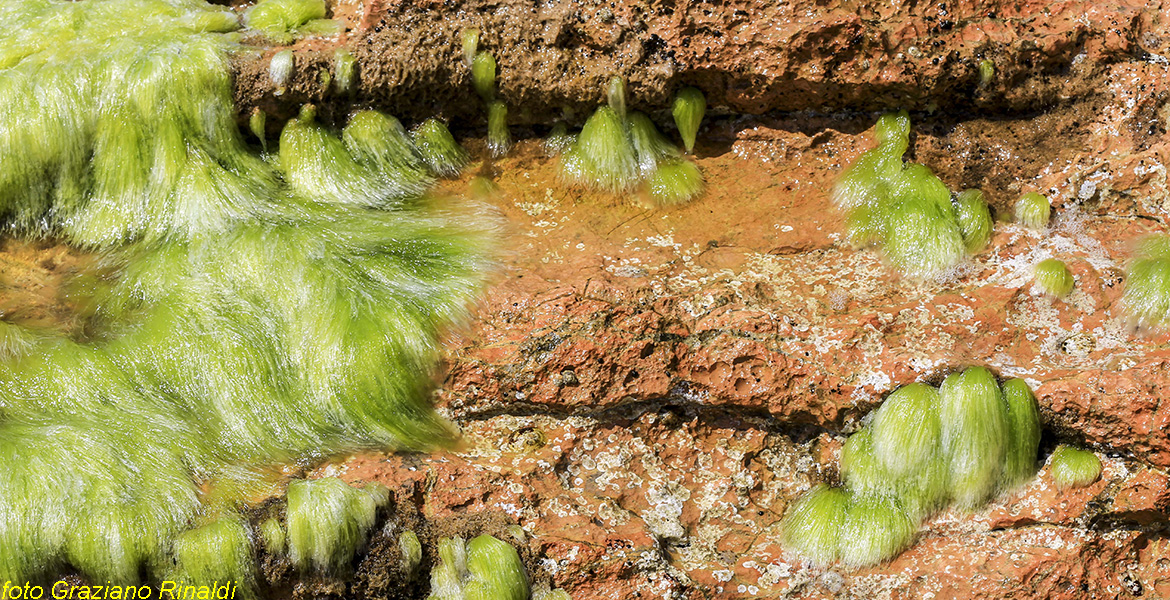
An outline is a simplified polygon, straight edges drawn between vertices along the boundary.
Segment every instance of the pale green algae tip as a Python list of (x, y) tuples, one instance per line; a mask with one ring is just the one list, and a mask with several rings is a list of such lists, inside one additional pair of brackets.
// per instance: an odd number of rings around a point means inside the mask
[(701, 91), (693, 87), (685, 87), (677, 93), (673, 103), (672, 115), (682, 138), (687, 153), (692, 153), (699, 127), (706, 111), (706, 101)]
[(1102, 471), (1102, 464), (1094, 453), (1062, 444), (1054, 451), (1049, 465), (1050, 473), (1054, 482), (1061, 489), (1087, 486), (1098, 479)]
[(1046, 228), (1050, 218), (1051, 206), (1048, 199), (1044, 196), (1035, 192), (1029, 192), (1019, 198), (1014, 209), (1015, 221), (1029, 228), (1038, 230)]
[(1123, 305), (1128, 315), (1140, 325), (1162, 327), (1170, 325), (1170, 235), (1154, 235), (1145, 238), (1139, 242), (1134, 258), (1128, 266), (1123, 297)]
[(970, 510), (981, 505), (999, 492), (1010, 491), (1035, 474), (1040, 432), (1038, 410), (1034, 395), (1023, 380), (1008, 380), (1001, 390), (989, 370), (975, 366), (947, 377), (940, 391), (923, 383), (908, 384), (889, 394), (868, 426), (848, 437), (842, 449), (840, 463), (841, 487), (817, 486), (788, 509), (782, 522), (785, 544), (815, 564), (824, 566), (837, 560), (849, 567), (869, 566), (892, 558), (912, 543), (919, 523), (952, 502)]
[(489, 535), (481, 535), (465, 543), (462, 538), (444, 538), (439, 545), (440, 564), (433, 569), (431, 575), (431, 593), (427, 600), (529, 600), (530, 588), (526, 572), (515, 548), (509, 544)]
[[(392, 123), (365, 123), (347, 142), (314, 122), (310, 111), (285, 128), (278, 170), (248, 149), (236, 125), (228, 60), (236, 47), (232, 37), (210, 32), (231, 25), (224, 10), (191, 0), (26, 1), (0, 4), (0, 209), (12, 228), (28, 235), (48, 235), (101, 254), (98, 269), (77, 279), (90, 282), (87, 304), (94, 336), (85, 342), (4, 324), (5, 361), (0, 366), (0, 460), (11, 467), (0, 472), (0, 579), (19, 581), (47, 577), (67, 565), (91, 580), (125, 584), (160, 579), (179, 569), (193, 578), (243, 567), (230, 552), (213, 563), (200, 548), (212, 540), (239, 540), (239, 529), (229, 521), (192, 530), (199, 516), (223, 509), (251, 490), (265, 489), (266, 466), (366, 448), (430, 448), (456, 439), (456, 429), (434, 412), (427, 398), (444, 328), (463, 320), (491, 264), (487, 257), (495, 221), (481, 214), (458, 215), (426, 197), (408, 196), (418, 183), (386, 180), (385, 172), (418, 173), (428, 154), (403, 140), (368, 140), (368, 131), (398, 131)], [(309, 514), (287, 533), (301, 563), (331, 565), (348, 553), (380, 495), (357, 489), (358, 500), (335, 502), (303, 484), (294, 484), (295, 514)], [(317, 537), (314, 522), (329, 522), (330, 531)], [(318, 508), (306, 507), (305, 497), (322, 499)], [(196, 482), (215, 491), (202, 497)]]
[(652, 201), (660, 205), (678, 204), (697, 198), (704, 190), (702, 175), (696, 164), (682, 158), (678, 148), (660, 133), (648, 116), (640, 112), (627, 112), (624, 80), (615, 76), (607, 89), (608, 105), (600, 107), (586, 122), (576, 138), (556, 130), (545, 144), (550, 153), (561, 153), (561, 179), (569, 184), (596, 188), (615, 193), (630, 193), (643, 184)]
[(495, 97), (496, 62), (494, 56), (487, 52), (478, 52), (475, 56), (471, 65), (473, 86), (477, 93), (484, 102), (491, 102)]
[(1047, 294), (1062, 299), (1072, 292), (1075, 282), (1072, 274), (1062, 261), (1055, 259), (1047, 259), (1035, 265), (1033, 269), (1034, 280), (1039, 288)]
[(487, 146), (493, 157), (500, 157), (505, 155), (511, 146), (511, 139), (507, 124), (507, 106), (501, 101), (496, 100), (488, 103), (488, 129)]
[(880, 116), (876, 127), (877, 147), (865, 153), (843, 173), (833, 189), (834, 202), (847, 214), (848, 238), (857, 247), (875, 244), (881, 246), (888, 261), (901, 272), (914, 277), (934, 277), (957, 265), (966, 255), (976, 253), (986, 246), (991, 230), (990, 215), (980, 195), (965, 193), (952, 201), (950, 192), (942, 181), (923, 165), (902, 163), (909, 143), (910, 122), (906, 111)]

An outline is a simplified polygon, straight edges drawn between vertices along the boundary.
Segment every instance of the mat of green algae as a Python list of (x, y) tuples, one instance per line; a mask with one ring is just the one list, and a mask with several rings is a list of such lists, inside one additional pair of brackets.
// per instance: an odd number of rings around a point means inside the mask
[[(87, 323), (84, 341), (42, 327), (0, 324), (5, 359), (0, 365), (0, 511), (0, 580), (50, 579), (59, 570), (75, 569), (91, 580), (130, 583), (161, 578), (172, 569), (171, 542), (180, 532), (230, 514), (244, 494), (263, 486), (265, 467), (360, 448), (426, 448), (454, 438), (453, 427), (434, 413), (425, 397), (443, 329), (460, 319), (490, 265), (486, 257), (493, 219), (403, 191), (416, 184), (352, 191), (369, 201), (357, 205), (306, 193), (285, 181), (330, 177), (330, 163), (310, 172), (277, 169), (244, 143), (236, 126), (227, 61), (239, 49), (229, 31), (239, 26), (234, 14), (196, 0), (92, 0), (77, 3), (34, 0), (0, 6), (0, 211), (16, 236), (51, 237), (99, 256), (67, 285)], [(357, 167), (386, 174), (355, 157)], [(331, 133), (320, 144), (341, 144)]]

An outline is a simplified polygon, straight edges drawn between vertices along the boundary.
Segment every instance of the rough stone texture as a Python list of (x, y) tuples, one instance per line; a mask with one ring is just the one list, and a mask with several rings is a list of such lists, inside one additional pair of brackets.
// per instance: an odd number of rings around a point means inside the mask
[[(473, 26), (481, 31), (480, 48), (495, 54), (499, 67), (499, 94), (512, 108), (512, 122), (547, 126), (558, 117), (580, 122), (604, 96), (605, 83), (615, 74), (627, 78), (634, 107), (662, 109), (681, 85), (698, 85), (716, 110), (753, 114), (781, 111), (881, 110), (895, 107), (949, 113), (974, 110), (991, 115), (1034, 112), (1039, 108), (1100, 95), (1103, 73), (1116, 63), (1157, 60), (1170, 44), (1162, 5), (1132, 0), (904, 2), (865, 0), (853, 2), (734, 0), (727, 2), (664, 0), (613, 3), (594, 0), (432, 0), (409, 2), (398, 0), (336, 0), (333, 11), (349, 25), (340, 42), (352, 50), (362, 67), (358, 103), (371, 103), (412, 120), (440, 113), (463, 122), (482, 123), (482, 106), (470, 88), (468, 69), (461, 63), (460, 33)], [(321, 100), (316, 71), (327, 63), (329, 51), (319, 39), (298, 42), (297, 84), (285, 97), (276, 98), (264, 74), (270, 52), (240, 63), (242, 110), (257, 105), (289, 117), (300, 102)], [(994, 62), (996, 75), (990, 86), (979, 87), (978, 64), (985, 59)]]

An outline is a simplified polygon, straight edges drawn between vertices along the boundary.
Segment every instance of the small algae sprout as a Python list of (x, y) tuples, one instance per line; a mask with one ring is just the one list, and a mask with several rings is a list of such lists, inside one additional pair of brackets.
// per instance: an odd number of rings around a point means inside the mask
[(626, 87), (624, 79), (618, 75), (610, 79), (607, 89), (607, 101), (609, 106), (621, 120), (625, 120), (627, 116), (627, 100)]
[(191, 585), (199, 586), (216, 582), (221, 585), (234, 587), (240, 598), (254, 598), (255, 576), (255, 565), (251, 542), (246, 526), (238, 517), (222, 517), (210, 523), (182, 533), (175, 539), (172, 551), (175, 563), (173, 571), (167, 576), (167, 580), (173, 581), (180, 587)]
[(1059, 489), (1084, 487), (1094, 482), (1100, 477), (1102, 470), (1102, 465), (1098, 457), (1092, 452), (1061, 444), (1054, 450), (1049, 466), (1052, 479)]
[(345, 48), (339, 48), (334, 53), (334, 65), (333, 70), (334, 74), (333, 83), (334, 90), (340, 94), (351, 94), (354, 90), (354, 84), (357, 68), (356, 58)]
[(290, 483), (288, 490), (288, 504), (287, 513), (289, 558), (302, 570), (314, 568), (320, 571), (333, 572), (349, 564), (360, 548), (365, 544), (367, 535), (375, 520), (378, 507), (386, 503), (386, 488), (377, 483), (366, 489), (352, 487), (336, 478), (323, 478), (315, 480), (301, 480)]
[(1030, 229), (1041, 230), (1048, 226), (1051, 210), (1051, 206), (1047, 197), (1035, 192), (1030, 192), (1021, 196), (1016, 203), (1014, 210), (1015, 221)]
[(494, 157), (500, 157), (505, 155), (511, 146), (511, 139), (507, 124), (507, 107), (502, 101), (496, 100), (488, 103), (488, 135), (487, 142), (489, 150)]
[(818, 485), (788, 508), (782, 522), (785, 544), (819, 566), (838, 561), (851, 568), (872, 565), (894, 557), (912, 543), (919, 523), (952, 502), (968, 509), (979, 507), (998, 493), (1014, 489), (1035, 474), (1040, 431), (1037, 403), (1026, 383), (1016, 378), (1004, 383), (1002, 390), (988, 369), (975, 366), (947, 377), (940, 389), (921, 383), (906, 384), (888, 395), (868, 426), (848, 437), (842, 449), (840, 463), (841, 487)]
[(1033, 269), (1034, 280), (1038, 288), (1048, 295), (1058, 298), (1063, 298), (1069, 295), (1074, 287), (1074, 277), (1064, 262), (1054, 258), (1050, 258), (1036, 264)]
[(258, 108), (254, 108), (249, 118), (249, 131), (257, 138), (265, 152), (267, 149), (267, 137), (266, 130), (267, 116), (265, 112)]
[(275, 88), (274, 94), (279, 96), (285, 93), (295, 65), (295, 58), (292, 50), (286, 49), (274, 54), (270, 60), (268, 72), (270, 78)]
[(431, 571), (431, 594), (427, 600), (528, 600), (531, 593), (526, 571), (515, 547), (492, 536), (484, 534), (466, 542), (461, 538), (444, 538), (439, 545), (440, 564)]
[(324, 0), (261, 0), (245, 12), (245, 23), (248, 28), (259, 32), (272, 41), (278, 44), (288, 44), (298, 37), (317, 34), (331, 35), (337, 33), (339, 24), (324, 18), (326, 14), (326, 4)]
[(676, 94), (673, 104), (672, 111), (673, 118), (682, 138), (687, 154), (692, 153), (698, 130), (706, 111), (706, 100), (701, 91), (693, 87), (685, 87)]
[(575, 140), (575, 136), (568, 133), (567, 125), (564, 123), (557, 123), (553, 127), (544, 142), (544, 148), (546, 153), (550, 156), (556, 156), (561, 154), (571, 147)]
[(989, 59), (982, 59), (978, 65), (979, 79), (979, 88), (987, 88), (993, 81), (995, 76), (995, 67), (993, 62)]
[(973, 255), (978, 253), (987, 247), (990, 242), (993, 228), (993, 220), (982, 191), (977, 189), (969, 189), (958, 194), (955, 200), (955, 209), (961, 235), (968, 254)]
[[(0, 471), (0, 580), (25, 581), (52, 577), (67, 566), (87, 580), (127, 584), (178, 576), (193, 580), (226, 574), (245, 579), (246, 526), (233, 516), (205, 520), (266, 484), (272, 466), (370, 448), (423, 450), (456, 440), (456, 428), (436, 413), (428, 399), (445, 329), (464, 319), (493, 263), (488, 258), (494, 224), (421, 194), (430, 177), (427, 154), (387, 114), (356, 114), (341, 137), (316, 122), (311, 106), (285, 127), (274, 165), (247, 144), (236, 122), (230, 63), (240, 49), (220, 8), (192, 0), (27, 0), (0, 5), (0, 215), (10, 231), (29, 236), (49, 236), (99, 256), (77, 279), (91, 282), (80, 299), (94, 334), (81, 341), (47, 330), (7, 323), (0, 327), (0, 460), (10, 467)], [(290, 485), (287, 545), (299, 564), (327, 568), (349, 563), (386, 490), (338, 489), (339, 482)], [(279, 521), (259, 531), (270, 551), (279, 552)], [(263, 136), (259, 113), (248, 125)]]
[(398, 540), (398, 545), (402, 558), (401, 563), (403, 571), (408, 574), (413, 574), (418, 568), (422, 560), (422, 548), (421, 543), (417, 535), (413, 531), (407, 530), (400, 533)]
[(947, 186), (927, 167), (917, 164), (903, 164), (903, 156), (909, 145), (910, 122), (906, 111), (880, 116), (876, 127), (877, 147), (865, 153), (843, 173), (833, 189), (834, 202), (846, 213), (849, 241), (859, 247), (875, 244), (881, 246), (888, 261), (906, 275), (923, 278), (934, 277), (956, 265), (967, 255), (985, 248), (991, 230), (990, 215), (980, 196), (973, 193), (961, 194), (953, 202)]
[(1170, 323), (1170, 235), (1153, 235), (1143, 239), (1138, 243), (1134, 258), (1128, 266), (1123, 301), (1125, 310), (1137, 324), (1144, 326), (1166, 327)]
[(475, 28), (468, 28), (462, 32), (462, 51), (463, 61), (466, 66), (471, 68), (477, 53), (480, 35), (480, 31)]
[(436, 119), (432, 118), (426, 120), (413, 130), (411, 137), (421, 157), (432, 173), (438, 176), (453, 176), (461, 172), (470, 160), (470, 154), (454, 138), (444, 124)]
[(704, 189), (702, 176), (697, 166), (681, 157), (679, 150), (661, 134), (647, 115), (638, 111), (629, 112), (626, 107), (625, 85), (620, 77), (614, 77), (607, 90), (608, 105), (600, 107), (585, 123), (580, 133), (575, 138), (555, 130), (546, 145), (554, 152), (562, 148), (561, 178), (571, 185), (597, 188), (614, 193), (629, 193), (643, 183), (651, 199), (658, 205), (680, 204), (699, 196)]
[(495, 97), (495, 86), (497, 65), (494, 57), (491, 53), (481, 51), (476, 54), (472, 63), (472, 79), (474, 88), (483, 101), (490, 103)]

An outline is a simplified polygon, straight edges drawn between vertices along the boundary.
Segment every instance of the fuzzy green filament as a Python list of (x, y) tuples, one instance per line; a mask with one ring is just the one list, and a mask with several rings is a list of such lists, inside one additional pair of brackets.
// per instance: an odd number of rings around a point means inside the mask
[(326, 13), (326, 5), (324, 0), (261, 0), (245, 13), (245, 23), (249, 28), (260, 32), (275, 43), (288, 45), (297, 35), (299, 30), (312, 21), (323, 19)]
[(1031, 229), (1041, 230), (1048, 226), (1051, 210), (1051, 205), (1046, 197), (1036, 192), (1029, 192), (1019, 198), (1014, 208), (1015, 221)]
[(375, 520), (377, 508), (386, 502), (385, 488), (376, 484), (370, 489), (354, 488), (335, 478), (295, 481), (289, 484), (287, 513), (289, 557), (301, 569), (314, 568), (323, 571), (335, 571), (348, 564), (365, 542), (368, 532)]
[(625, 90), (620, 78), (614, 78), (610, 87), (610, 105), (601, 107), (589, 118), (577, 138), (555, 132), (546, 143), (554, 153), (562, 150), (561, 177), (568, 183), (619, 193), (630, 193), (640, 184), (644, 184), (651, 199), (658, 205), (669, 205), (687, 202), (701, 195), (704, 189), (702, 175), (695, 164), (682, 158), (678, 148), (659, 132), (651, 119), (643, 113), (635, 111), (622, 116), (625, 111)]
[(1157, 235), (1147, 237), (1138, 244), (1135, 256), (1128, 267), (1123, 298), (1125, 310), (1136, 323), (1146, 326), (1164, 327), (1170, 323), (1170, 236)]
[(259, 108), (255, 108), (249, 118), (249, 130), (260, 143), (263, 149), (267, 151), (267, 141), (266, 126), (267, 116), (265, 112)]
[[(178, 574), (192, 580), (232, 573), (245, 579), (241, 523), (229, 517), (192, 529), (192, 525), (266, 486), (266, 469), (286, 461), (307, 461), (360, 448), (429, 448), (456, 439), (455, 427), (435, 413), (427, 397), (445, 328), (462, 319), (484, 276), (491, 224), (448, 210), (420, 193), (429, 179), (426, 154), (387, 114), (355, 115), (342, 136), (316, 122), (311, 106), (284, 128), (274, 165), (249, 148), (237, 126), (230, 77), (234, 38), (220, 34), (223, 9), (189, 0), (25, 0), (0, 10), (0, 212), (9, 228), (30, 236), (51, 236), (100, 255), (100, 272), (82, 272), (94, 336), (81, 341), (7, 322), (0, 329), (0, 460), (10, 467), (0, 470), (0, 580), (49, 578), (66, 564), (90, 581), (126, 584)], [(342, 483), (292, 483), (286, 544), (298, 565), (340, 569), (363, 539), (385, 490), (352, 490)], [(292, 52), (273, 57), (278, 86), (289, 84)], [(280, 551), (278, 522), (261, 526), (269, 551)]]
[(965, 256), (985, 247), (991, 228), (990, 217), (980, 197), (970, 194), (962, 195), (953, 202), (946, 185), (925, 166), (916, 164), (904, 165), (902, 157), (908, 147), (910, 124), (905, 111), (881, 116), (876, 127), (877, 147), (865, 153), (840, 177), (833, 190), (834, 201), (846, 214), (849, 239), (854, 246), (880, 245), (888, 261), (901, 272), (914, 277), (935, 277), (958, 264)]
[(167, 578), (180, 586), (201, 585), (216, 582), (234, 589), (239, 598), (250, 598), (254, 596), (255, 570), (252, 546), (245, 524), (238, 517), (223, 517), (211, 523), (183, 533), (174, 542), (175, 569)]
[(457, 142), (443, 123), (434, 118), (424, 121), (410, 134), (421, 157), (431, 171), (440, 176), (455, 176), (466, 166), (470, 159), (469, 153)]
[(1032, 391), (1018, 378), (1004, 383), (1002, 391), (987, 368), (973, 367), (947, 377), (940, 390), (919, 382), (902, 387), (887, 396), (869, 426), (851, 435), (842, 448), (839, 468), (844, 487), (817, 486), (789, 507), (782, 522), (785, 544), (819, 566), (838, 561), (849, 567), (869, 566), (892, 558), (912, 543), (918, 523), (951, 502), (968, 509), (977, 508), (999, 492), (1013, 489), (1035, 474), (1040, 432), (1038, 411)]
[(687, 153), (692, 153), (698, 130), (706, 110), (706, 101), (701, 91), (693, 87), (685, 87), (676, 94), (672, 109), (673, 118), (682, 138)]
[(1035, 265), (1033, 270), (1035, 283), (1044, 293), (1057, 298), (1063, 298), (1072, 292), (1075, 282), (1072, 274), (1064, 263), (1056, 259), (1047, 259)]
[(991, 238), (993, 227), (993, 221), (982, 190), (970, 189), (962, 192), (955, 198), (955, 209), (960, 231), (966, 250), (969, 255), (977, 254), (987, 247)]
[(510, 545), (489, 535), (481, 535), (466, 543), (460, 538), (447, 538), (440, 541), (439, 549), (441, 562), (432, 571), (430, 600), (529, 600), (530, 590), (527, 575), (517, 551)]
[(487, 52), (480, 52), (475, 55), (472, 64), (472, 77), (474, 89), (484, 102), (491, 102), (495, 97), (495, 86), (497, 66), (494, 56)]
[(422, 559), (422, 548), (421, 543), (417, 535), (413, 531), (407, 530), (399, 534), (398, 545), (402, 558), (402, 571), (407, 574), (412, 574), (417, 570), (421, 563)]
[(1049, 467), (1052, 478), (1057, 487), (1061, 489), (1084, 487), (1096, 481), (1101, 476), (1102, 466), (1100, 460), (1094, 453), (1062, 444), (1056, 448), (1052, 455)]
[(498, 158), (505, 155), (511, 146), (511, 139), (507, 123), (507, 106), (501, 101), (496, 100), (488, 103), (488, 147), (493, 156)]

